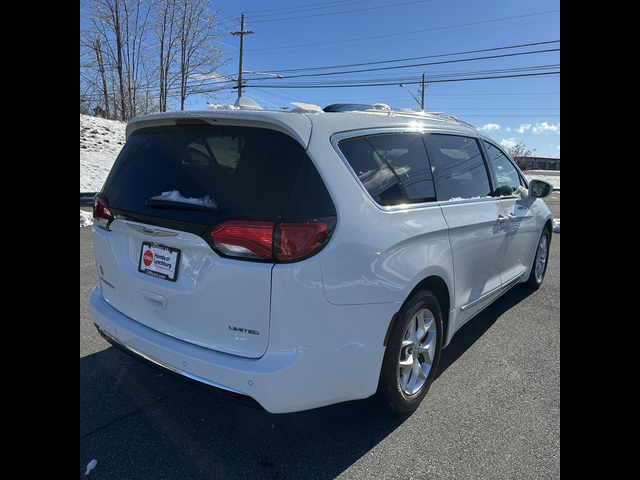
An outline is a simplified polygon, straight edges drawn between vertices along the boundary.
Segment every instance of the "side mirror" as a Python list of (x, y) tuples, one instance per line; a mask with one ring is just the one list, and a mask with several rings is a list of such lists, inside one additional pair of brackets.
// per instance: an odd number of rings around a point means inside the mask
[(529, 196), (535, 198), (543, 198), (547, 197), (551, 194), (553, 190), (553, 186), (549, 183), (545, 181), (539, 180), (530, 180), (529, 187)]

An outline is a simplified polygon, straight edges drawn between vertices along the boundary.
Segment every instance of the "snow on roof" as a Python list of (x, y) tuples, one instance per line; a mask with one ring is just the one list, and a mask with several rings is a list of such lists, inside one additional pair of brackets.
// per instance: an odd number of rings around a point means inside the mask
[(205, 110), (240, 110), (240, 108), (232, 105), (214, 104), (208, 104)]
[(313, 104), (309, 104), (297, 102), (290, 102), (297, 107), (291, 110), (292, 113), (324, 113), (323, 109), (319, 106)]

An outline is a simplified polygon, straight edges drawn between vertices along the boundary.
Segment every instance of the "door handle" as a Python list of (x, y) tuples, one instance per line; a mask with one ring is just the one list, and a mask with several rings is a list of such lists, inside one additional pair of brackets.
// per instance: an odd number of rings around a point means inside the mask
[(142, 294), (146, 302), (152, 307), (162, 309), (162, 310), (166, 309), (167, 304), (167, 300), (164, 296), (151, 292), (142, 289)]
[(498, 223), (507, 223), (511, 221), (511, 218), (507, 216), (501, 215), (499, 215), (497, 219)]

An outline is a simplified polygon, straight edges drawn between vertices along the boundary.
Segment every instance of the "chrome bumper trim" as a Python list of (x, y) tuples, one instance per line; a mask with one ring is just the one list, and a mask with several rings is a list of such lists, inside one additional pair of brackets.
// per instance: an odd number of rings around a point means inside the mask
[(147, 355), (127, 345), (118, 339), (107, 333), (106, 331), (96, 324), (94, 324), (100, 334), (108, 341), (114, 345), (144, 360), (164, 369), (192, 380), (212, 387), (243, 396), (249, 397), (246, 393), (238, 391), (191, 374), (176, 368)]

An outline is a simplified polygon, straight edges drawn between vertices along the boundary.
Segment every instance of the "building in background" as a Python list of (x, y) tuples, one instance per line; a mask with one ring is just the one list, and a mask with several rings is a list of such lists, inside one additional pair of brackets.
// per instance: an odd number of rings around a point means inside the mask
[(560, 158), (556, 157), (537, 157), (533, 156), (526, 159), (526, 170), (551, 170), (560, 171)]

